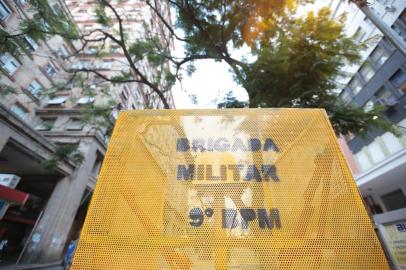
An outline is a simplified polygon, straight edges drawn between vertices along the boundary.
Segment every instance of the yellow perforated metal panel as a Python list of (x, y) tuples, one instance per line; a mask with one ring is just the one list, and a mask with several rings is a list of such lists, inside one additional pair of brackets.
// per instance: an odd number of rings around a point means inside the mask
[(305, 269), (387, 269), (386, 261), (353, 179), (338, 146), (334, 133), (323, 110), (311, 109), (244, 109), (240, 110), (176, 110), (130, 111), (121, 113), (117, 122), (90, 206), (74, 260), (73, 269)]

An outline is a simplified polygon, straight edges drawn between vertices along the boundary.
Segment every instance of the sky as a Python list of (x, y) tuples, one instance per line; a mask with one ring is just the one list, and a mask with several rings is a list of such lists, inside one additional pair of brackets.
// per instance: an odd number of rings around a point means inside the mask
[[(245, 101), (248, 100), (248, 96), (245, 90), (234, 81), (230, 72), (227, 64), (223, 62), (216, 62), (213, 60), (199, 60), (195, 62), (196, 71), (190, 77), (185, 74), (183, 75), (182, 84), (178, 81), (172, 89), (176, 107), (178, 109), (209, 108), (216, 108), (216, 100), (224, 96), (228, 92), (232, 90), (235, 97), (241, 101)], [(317, 10), (322, 7), (328, 5), (329, 1), (327, 0), (316, 0), (314, 5), (310, 5), (299, 8), (299, 14), (305, 14), (309, 11), (313, 10)], [(183, 55), (183, 47), (182, 43), (175, 40), (175, 50), (174, 55), (179, 56)], [(248, 56), (248, 48), (244, 48), (241, 50), (232, 52), (232, 55), (238, 57), (243, 55)], [(194, 105), (191, 101), (190, 96), (194, 94), (197, 98), (198, 104)]]

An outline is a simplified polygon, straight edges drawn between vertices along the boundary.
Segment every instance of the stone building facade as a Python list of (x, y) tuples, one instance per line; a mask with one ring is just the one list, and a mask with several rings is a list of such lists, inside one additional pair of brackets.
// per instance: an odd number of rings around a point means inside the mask
[[(8, 251), (2, 262), (24, 264), (53, 262), (60, 260), (69, 242), (78, 237), (106, 150), (108, 141), (108, 129), (91, 121), (84, 122), (83, 119), (89, 117), (89, 106), (100, 106), (112, 113), (108, 119), (113, 124), (118, 111), (125, 109), (161, 108), (160, 101), (153, 96), (147, 101), (142, 86), (135, 84), (113, 85), (107, 94), (90, 96), (77, 83), (68, 83), (71, 75), (68, 71), (86, 61), (100, 65), (100, 71), (109, 74), (123, 70), (123, 66), (118, 65), (120, 54), (113, 54), (110, 58), (94, 60), (87, 48), (84, 54), (75, 54), (84, 45), (79, 42), (70, 42), (58, 36), (49, 36), (46, 41), (35, 41), (29, 37), (25, 38), (32, 54), (13, 55), (7, 52), (0, 55), (0, 161), (0, 180), (10, 175), (15, 175), (20, 180), (14, 189), (7, 189), (12, 194), (20, 192), (28, 194), (28, 200), (21, 202), (8, 202), (0, 198), (0, 204), (10, 203), (4, 214), (0, 219), (0, 240), (8, 240)], [(28, 2), (20, 0), (0, 0), (0, 28), (8, 32), (15, 32), (22, 19), (33, 16)], [(50, 7), (63, 11), (70, 19), (77, 19), (73, 14), (67, 4), (61, 0), (49, 0)], [(96, 76), (86, 78), (87, 87), (91, 90), (106, 85)], [(65, 83), (65, 88), (52, 94), (48, 93), (54, 84)], [(165, 94), (173, 108), (173, 101), (170, 91)], [(74, 149), (66, 156), (61, 152)], [(12, 87), (13, 92), (7, 92), (7, 87)], [(108, 106), (110, 100), (115, 101), (114, 105)], [(50, 167), (50, 161), (54, 161)]]
[[(122, 21), (122, 26), (127, 46), (130, 47), (132, 43), (149, 35), (159, 34), (161, 44), (168, 43), (169, 49), (174, 49), (173, 39), (164, 38), (171, 35), (168, 30), (157, 17), (144, 1), (134, 0), (127, 0), (125, 1), (113, 1), (111, 2)], [(117, 71), (130, 71), (129, 65), (122, 49), (109, 38), (98, 43), (90, 42), (78, 56), (79, 60), (78, 67), (101, 68), (105, 74), (109, 75)], [(121, 101), (122, 109), (156, 108), (162, 108), (163, 104), (155, 93), (150, 89), (144, 85), (136, 83), (127, 83), (125, 89), (113, 91), (117, 94), (117, 99)], [(100, 24), (96, 15), (96, 3), (92, 0), (67, 0), (66, 2), (79, 28), (83, 34), (90, 34), (91, 37), (97, 38), (101, 35), (96, 30), (107, 28)], [(138, 61), (136, 64), (139, 69), (143, 71), (149, 71), (143, 73), (152, 81), (152, 77), (157, 75), (155, 68), (150, 65), (147, 61)], [(168, 21), (171, 22), (169, 5), (167, 1), (154, 1), (155, 6)], [(119, 22), (112, 10), (106, 7), (106, 13), (109, 17), (111, 21), (110, 32), (115, 32), (119, 37)], [(174, 103), (171, 90), (164, 94), (169, 104), (173, 107)], [(99, 57), (95, 55), (101, 51), (107, 52), (108, 56)], [(106, 65), (110, 71), (106, 73)], [(169, 61), (166, 66), (169, 70)]]

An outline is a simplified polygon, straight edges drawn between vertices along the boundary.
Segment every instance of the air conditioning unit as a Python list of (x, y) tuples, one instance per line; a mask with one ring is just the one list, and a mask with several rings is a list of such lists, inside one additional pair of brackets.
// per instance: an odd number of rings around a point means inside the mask
[(21, 178), (19, 176), (12, 174), (0, 174), (0, 185), (6, 186), (14, 189), (18, 184)]

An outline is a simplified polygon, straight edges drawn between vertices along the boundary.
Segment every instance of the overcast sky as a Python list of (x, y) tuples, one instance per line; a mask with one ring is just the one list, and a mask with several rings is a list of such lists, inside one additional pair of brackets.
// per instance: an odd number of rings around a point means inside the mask
[[(215, 100), (224, 95), (231, 90), (233, 91), (235, 95), (240, 101), (249, 99), (246, 92), (242, 87), (235, 83), (229, 70), (228, 65), (223, 62), (216, 62), (212, 60), (199, 60), (195, 62), (196, 70), (190, 78), (184, 73), (182, 83), (177, 82), (173, 89), (172, 89), (176, 107), (177, 109), (198, 108), (216, 108)], [(300, 14), (304, 14), (311, 10), (317, 10), (321, 7), (328, 5), (329, 0), (316, 0), (316, 4), (303, 7), (299, 10)], [(175, 55), (179, 56), (183, 55), (183, 44), (180, 42), (175, 40)], [(232, 54), (238, 58), (243, 55), (247, 56), (247, 49), (232, 52)], [(194, 105), (191, 101), (190, 97), (191, 93), (197, 96), (198, 104)]]

